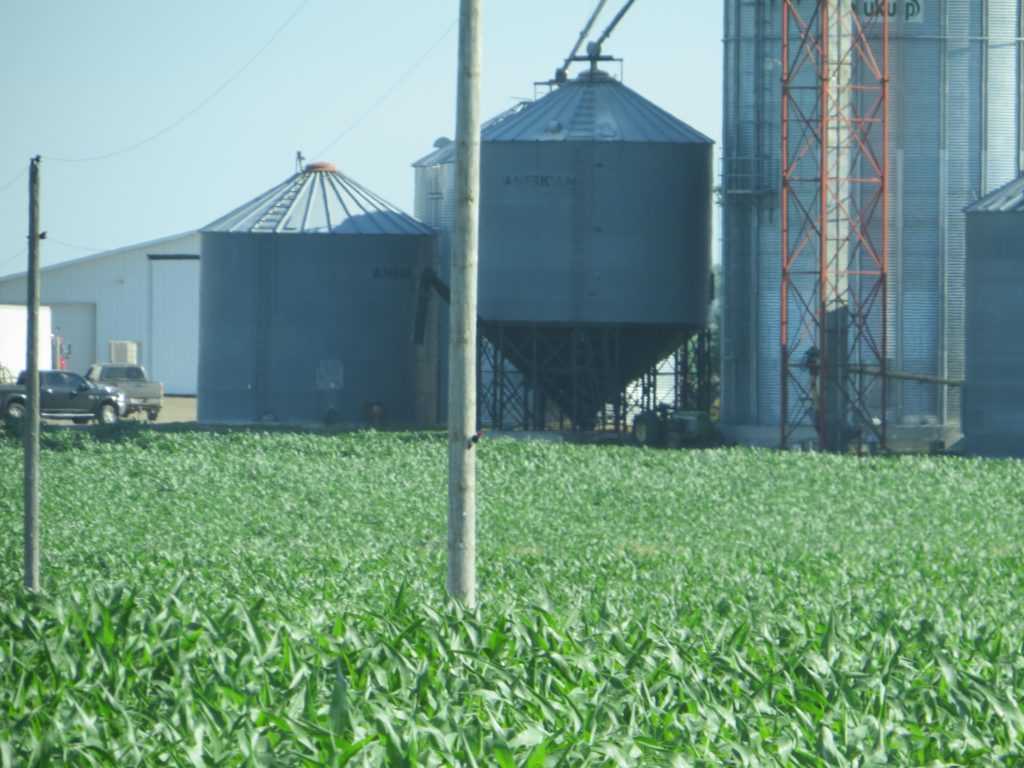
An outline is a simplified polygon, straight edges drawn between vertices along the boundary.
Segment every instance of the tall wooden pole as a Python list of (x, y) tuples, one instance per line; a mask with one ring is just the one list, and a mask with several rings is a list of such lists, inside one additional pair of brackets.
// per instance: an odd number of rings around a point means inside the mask
[(453, 597), (471, 607), (475, 605), (476, 559), (475, 521), (476, 513), (475, 463), (476, 427), (476, 368), (477, 268), (480, 132), (479, 97), (481, 73), (481, 0), (460, 0), (456, 136), (455, 192), (456, 196), (452, 246), (448, 445), (449, 469), (448, 507), (448, 558), (447, 589)]
[(27, 278), (27, 327), (26, 376), (25, 382), (27, 406), (24, 418), (24, 584), (29, 590), (38, 590), (40, 582), (39, 543), (39, 454), (40, 410), (39, 361), (38, 357), (39, 339), (40, 270), (39, 263), (39, 173), (40, 157), (36, 156), (30, 163), (29, 247), (29, 264)]

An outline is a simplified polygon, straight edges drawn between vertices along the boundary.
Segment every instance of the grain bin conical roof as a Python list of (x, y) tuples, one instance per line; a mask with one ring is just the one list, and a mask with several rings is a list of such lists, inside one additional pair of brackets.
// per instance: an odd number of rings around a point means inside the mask
[(432, 230), (337, 170), (330, 163), (312, 163), (278, 185), (203, 228), (201, 232), (291, 234), (296, 233), (370, 235), (429, 235)]
[[(481, 128), (481, 141), (486, 142), (622, 142), (686, 144), (714, 144), (713, 140), (602, 71), (585, 72), (535, 101), (521, 103), (487, 121)], [(414, 163), (415, 168), (454, 162), (455, 142), (446, 142)]]
[(709, 138), (601, 71), (587, 71), (519, 111), (493, 122), (483, 134), (484, 141), (611, 141), (677, 143), (714, 143)]
[(994, 212), (999, 213), (1011, 212), (1024, 210), (1024, 174), (981, 198), (964, 209), (966, 213)]

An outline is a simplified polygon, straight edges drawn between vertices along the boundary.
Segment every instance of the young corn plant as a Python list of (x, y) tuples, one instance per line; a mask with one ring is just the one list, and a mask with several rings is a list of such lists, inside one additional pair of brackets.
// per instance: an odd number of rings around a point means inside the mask
[(935, 457), (848, 457), (739, 449), (669, 452), (490, 439), (478, 445), (479, 605), (473, 611), (445, 602), (445, 436), (398, 433), (323, 434), (191, 431), (167, 432), (145, 426), (129, 430), (43, 432), (43, 591), (27, 594), (21, 585), (21, 447), (15, 436), (0, 436), (0, 766), (68, 765), (293, 766), (714, 766), (1016, 765), (1022, 762), (1023, 620), (1018, 605), (1024, 537), (1024, 463)]

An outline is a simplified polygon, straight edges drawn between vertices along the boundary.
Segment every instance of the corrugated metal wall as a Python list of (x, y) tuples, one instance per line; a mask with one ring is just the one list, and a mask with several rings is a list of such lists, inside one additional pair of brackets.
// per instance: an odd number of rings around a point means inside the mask
[(150, 305), (148, 371), (153, 378), (163, 382), (168, 394), (196, 394), (198, 362), (200, 270), (198, 259), (169, 259), (149, 258)]
[[(292, 423), (384, 424), (409, 427), (435, 424), (433, 381), (423, 382), (434, 372), (434, 356), (421, 354), (412, 339), (419, 272), (433, 264), (435, 247), (433, 235), (355, 235), (202, 232), (201, 352), (199, 374), (199, 420), (214, 422), (247, 422), (269, 420)], [(429, 413), (416, 410), (428, 405)]]
[(639, 324), (702, 328), (708, 323), (712, 171), (711, 142), (547, 141), (502, 141), (485, 137), (482, 150), (480, 226), (479, 315), (490, 321), (538, 323)]
[[(106, 360), (109, 341), (130, 340), (138, 343), (142, 362), (153, 377), (165, 379), (168, 394), (196, 394), (196, 369), (198, 357), (198, 321), (199, 235), (188, 233), (45, 268), (42, 273), (41, 290), (43, 304), (53, 305), (53, 331), (64, 335), (73, 346), (69, 368), (82, 374), (92, 362)], [(20, 274), (0, 281), (0, 303), (25, 303), (25, 278)], [(153, 257), (192, 257), (177, 261), (175, 278), (164, 272), (152, 273)]]
[(723, 130), (721, 178), (723, 235), (722, 338), (722, 422), (740, 425), (778, 425), (779, 408), (779, 323), (781, 282), (779, 197), (780, 171), (781, 38), (778, 3), (755, 0), (733, 0), (725, 4)]
[(1024, 323), (1024, 261), (1020, 246), (1024, 236), (1024, 210), (1001, 212), (968, 212), (967, 217), (967, 357), (964, 415), (963, 426), (968, 449), (972, 454), (983, 455), (1024, 457), (1024, 357), (1019, 336)]
[[(415, 187), (414, 210), (415, 217), (435, 230), (438, 243), (439, 267), (438, 272), (443, 281), (450, 286), (451, 264), (451, 243), (454, 226), (455, 190), (454, 162), (439, 162), (435, 164), (416, 165), (414, 175)], [(440, 394), (437, 406), (438, 415), (441, 420), (446, 420), (449, 365), (449, 309), (445, 307), (436, 313), (438, 348), (437, 390)]]
[(443, 162), (438, 164), (415, 167), (415, 189), (414, 216), (420, 221), (438, 230), (441, 276), (447, 283), (450, 271), (451, 235), (454, 224), (454, 162)]
[[(1020, 0), (986, 0), (968, 3), (951, 0), (923, 0), (913, 4), (898, 1), (890, 32), (890, 337), (890, 366), (897, 371), (960, 378), (964, 371), (964, 206), (1017, 176), (1020, 151)], [(727, 0), (725, 12), (725, 68), (722, 178), (723, 202), (723, 421), (732, 426), (773, 427), (779, 423), (779, 332), (781, 256), (778, 213), (781, 95), (781, 3)], [(958, 392), (935, 385), (902, 381), (890, 388), (890, 424), (959, 424)]]

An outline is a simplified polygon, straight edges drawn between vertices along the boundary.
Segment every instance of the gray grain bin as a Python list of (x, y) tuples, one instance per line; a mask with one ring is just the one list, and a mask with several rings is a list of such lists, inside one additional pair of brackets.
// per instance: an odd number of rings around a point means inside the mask
[[(605, 74), (592, 69), (538, 99), (492, 119), (482, 130), (479, 267), (479, 312), (483, 331), (526, 378), (540, 387), (578, 427), (588, 427), (604, 404), (706, 325), (709, 300), (713, 141)], [(445, 223), (452, 147), (442, 147), (416, 164), (419, 205)]]
[(325, 163), (316, 163), (201, 230), (200, 356), (197, 411), (201, 421), (416, 425), (436, 422), (436, 347), (412, 343), (418, 272), (435, 264), (436, 244), (432, 231)]
[(968, 451), (975, 455), (1024, 457), (1024, 344), (1021, 333), (1024, 326), (1024, 256), (1021, 249), (1024, 238), (1024, 176), (1001, 188), (966, 208), (966, 374), (962, 421)]
[[(952, 379), (964, 376), (964, 298), (964, 206), (1015, 178), (1020, 166), (1020, 0), (892, 0), (887, 3), (851, 3), (853, 9), (888, 8), (890, 15), (888, 350), (890, 371)], [(723, 129), (721, 190), (723, 233), (722, 427), (741, 442), (778, 443), (781, 408), (781, 220), (781, 53), (782, 15), (779, 3), (725, 0)], [(959, 391), (939, 384), (899, 380), (890, 385), (887, 417), (890, 437), (922, 444), (955, 435), (960, 426)], [(797, 24), (789, 26), (795, 42)]]

